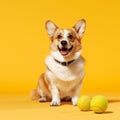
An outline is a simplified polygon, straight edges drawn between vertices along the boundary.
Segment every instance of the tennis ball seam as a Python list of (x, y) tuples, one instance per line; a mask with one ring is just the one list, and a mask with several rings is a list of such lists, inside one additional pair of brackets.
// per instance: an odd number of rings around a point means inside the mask
[[(82, 106), (82, 110), (84, 110), (84, 105), (87, 100), (91, 100), (91, 98), (86, 98), (83, 103)], [(90, 109), (90, 108), (89, 107), (89, 109)]]

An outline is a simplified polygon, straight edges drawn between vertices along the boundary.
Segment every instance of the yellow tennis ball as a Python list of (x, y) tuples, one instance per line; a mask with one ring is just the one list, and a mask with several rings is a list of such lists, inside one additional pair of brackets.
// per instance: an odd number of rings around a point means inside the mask
[(101, 113), (105, 112), (106, 108), (107, 110), (108, 103), (107, 99), (103, 96), (102, 95), (98, 95), (94, 97), (93, 97), (90, 104), (91, 110), (92, 110), (96, 113)]
[(77, 106), (81, 109), (79, 110), (86, 111), (90, 110), (90, 104), (91, 98), (88, 96), (85, 95), (78, 98)]

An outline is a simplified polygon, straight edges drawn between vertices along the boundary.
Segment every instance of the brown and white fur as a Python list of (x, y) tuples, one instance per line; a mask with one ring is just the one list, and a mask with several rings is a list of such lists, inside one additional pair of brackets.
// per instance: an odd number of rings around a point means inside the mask
[(81, 55), (81, 49), (82, 51), (81, 43), (81, 39), (83, 36), (85, 30), (86, 24), (85, 20), (84, 19), (80, 19), (71, 29), (62, 29), (57, 26), (51, 21), (47, 21), (45, 25), (46, 27), (47, 32), (51, 40), (50, 51), (50, 55), (48, 55), (45, 61), (46, 66), (46, 70), (40, 77), (38, 81), (38, 84), (36, 89), (32, 91), (31, 96), (32, 94), (32, 99), (35, 100), (35, 99), (41, 102), (50, 101), (51, 101), (50, 105), (52, 106), (56, 106), (60, 105), (61, 100), (64, 99), (71, 99), (73, 105), (76, 105), (77, 103), (78, 96), (82, 85), (82, 81), (84, 77), (84, 59)]

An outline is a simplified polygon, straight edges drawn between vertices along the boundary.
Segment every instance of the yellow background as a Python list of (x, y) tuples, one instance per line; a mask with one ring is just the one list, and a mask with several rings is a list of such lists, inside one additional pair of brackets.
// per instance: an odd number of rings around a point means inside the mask
[(50, 41), (45, 30), (45, 26), (44, 25), (45, 21), (49, 19), (54, 21), (57, 25), (63, 28), (69, 28), (75, 24), (78, 20), (82, 18), (86, 19), (87, 23), (86, 31), (84, 36), (82, 40), (83, 46), (83, 51), (82, 55), (86, 58), (86, 64), (85, 68), (86, 74), (82, 91), (83, 94), (95, 92), (103, 94), (107, 92), (112, 93), (119, 93), (120, 91), (120, 36), (120, 4), (119, 0), (64, 0), (5, 0), (1, 0), (0, 3), (0, 94), (20, 94), (27, 93), (36, 86), (39, 75), (45, 70), (44, 59), (48, 55), (49, 51), (49, 47)]

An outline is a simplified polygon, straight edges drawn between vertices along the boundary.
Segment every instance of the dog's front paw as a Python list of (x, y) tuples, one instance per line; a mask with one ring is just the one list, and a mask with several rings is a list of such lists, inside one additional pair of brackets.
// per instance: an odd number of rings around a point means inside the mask
[(72, 99), (72, 103), (75, 107), (77, 105), (78, 97), (73, 97)]
[(60, 101), (51, 101), (50, 106), (59, 106), (60, 105)]

